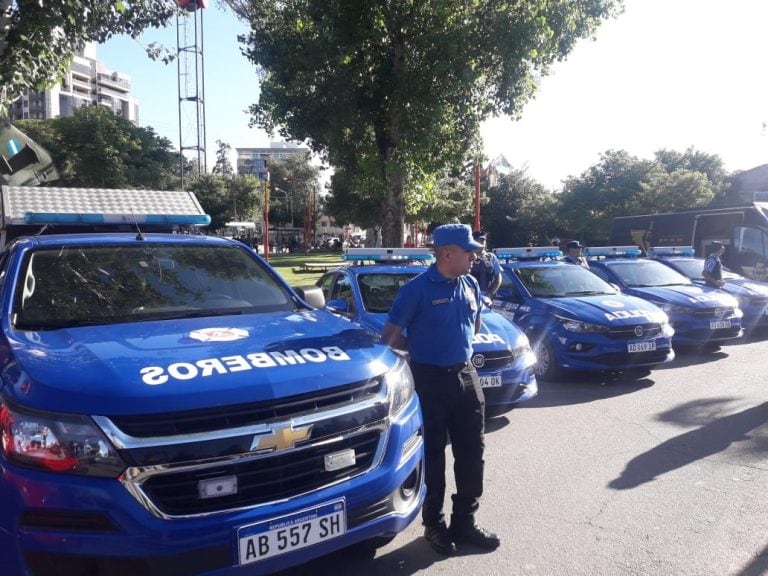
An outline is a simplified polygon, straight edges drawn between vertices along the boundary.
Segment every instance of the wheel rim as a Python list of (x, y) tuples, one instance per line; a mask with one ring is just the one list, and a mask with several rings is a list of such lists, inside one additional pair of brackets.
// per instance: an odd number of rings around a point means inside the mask
[(549, 347), (544, 343), (540, 343), (537, 347), (536, 353), (537, 357), (537, 361), (535, 369), (536, 376), (543, 376), (549, 373), (551, 368), (551, 364), (553, 361)]

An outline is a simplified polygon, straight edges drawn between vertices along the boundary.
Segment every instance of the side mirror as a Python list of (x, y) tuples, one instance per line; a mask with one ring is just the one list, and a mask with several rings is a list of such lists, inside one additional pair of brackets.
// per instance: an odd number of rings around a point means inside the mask
[(305, 286), (297, 286), (293, 287), (294, 291), (308, 304), (313, 308), (320, 309), (325, 306), (325, 298), (322, 290), (320, 287), (312, 285)]

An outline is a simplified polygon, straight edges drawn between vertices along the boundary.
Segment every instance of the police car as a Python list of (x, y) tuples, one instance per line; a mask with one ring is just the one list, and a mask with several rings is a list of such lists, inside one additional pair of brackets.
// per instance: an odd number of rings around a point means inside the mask
[[(46, 188), (18, 190), (3, 188), (3, 218), (17, 218), (26, 235), (14, 238), (0, 253), (0, 529), (1, 574), (20, 574), (251, 575), (272, 573), (354, 544), (369, 549), (390, 540), (417, 516), (424, 498), (422, 417), (409, 365), (365, 330), (325, 310), (320, 288), (293, 291), (252, 249), (236, 241), (197, 233), (186, 226), (210, 222), (195, 200), (190, 213), (176, 207), (175, 198), (185, 192)], [(121, 214), (90, 212), (101, 203), (126, 210)], [(141, 213), (144, 201), (159, 206), (163, 213)], [(59, 234), (60, 229), (82, 232)]]
[(639, 257), (642, 252), (634, 246), (589, 247), (586, 252), (591, 270), (605, 280), (618, 285), (623, 293), (637, 296), (658, 305), (666, 312), (675, 331), (673, 343), (677, 345), (696, 347), (716, 347), (722, 342), (738, 338), (743, 334), (742, 323), (743, 313), (734, 297), (718, 289), (693, 283), (689, 278), (658, 261)]
[(502, 263), (503, 279), (494, 301), (494, 306), (523, 328), (531, 341), (538, 359), (537, 376), (549, 379), (554, 378), (563, 370), (605, 371), (646, 369), (673, 359), (674, 355), (671, 345), (672, 329), (664, 312), (656, 306), (636, 297), (623, 295), (584, 267), (559, 260), (562, 255), (556, 248), (548, 247), (500, 248), (493, 250)]
[[(768, 327), (768, 283), (749, 279), (723, 268), (722, 274), (725, 284), (721, 289), (736, 298), (743, 313), (742, 322), (746, 330), (762, 329)], [(705, 259), (694, 256), (695, 250), (690, 246), (670, 246), (653, 248), (648, 251), (648, 256), (661, 262), (671, 267), (689, 278), (697, 284), (704, 284), (703, 271)]]
[[(400, 287), (425, 270), (432, 259), (432, 253), (427, 248), (351, 248), (345, 251), (344, 257), (348, 264), (323, 275), (317, 283), (322, 289), (329, 308), (377, 334), (381, 334), (391, 306)], [(472, 361), (477, 369), (484, 390), (487, 416), (498, 415), (535, 396), (538, 389), (534, 371), (535, 357), (531, 350), (528, 339), (519, 328), (486, 306), (482, 311), (482, 331), (474, 336)]]

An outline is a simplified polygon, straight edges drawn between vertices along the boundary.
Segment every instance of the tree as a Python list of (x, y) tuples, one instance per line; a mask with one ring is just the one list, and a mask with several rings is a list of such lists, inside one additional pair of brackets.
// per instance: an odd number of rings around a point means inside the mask
[[(560, 212), (567, 235), (591, 243), (607, 241), (613, 217), (661, 212), (705, 206), (711, 202), (722, 183), (721, 160), (717, 157), (689, 150), (682, 154), (664, 150), (657, 152), (654, 160), (641, 159), (622, 151), (610, 150), (601, 155), (600, 162), (588, 169), (578, 177), (568, 178), (560, 197)], [(715, 181), (709, 179), (710, 173)]]
[(232, 165), (229, 158), (231, 151), (231, 145), (220, 140), (217, 140), (216, 162), (211, 172), (216, 175), (227, 176), (231, 176), (234, 172)]
[(510, 246), (545, 245), (556, 235), (559, 225), (555, 211), (556, 199), (544, 186), (528, 176), (525, 170), (512, 170), (509, 174), (502, 176), (497, 186), (487, 190), (488, 202), (481, 211), (484, 227), (490, 234), (489, 242), (493, 247)]
[(425, 0), (416, 2), (319, 0), (224, 0), (252, 29), (244, 39), (246, 55), (263, 73), (259, 103), (252, 105), (253, 122), (271, 132), (276, 129), (288, 140), (305, 141), (343, 174), (333, 181), (332, 194), (361, 195), (363, 201), (376, 206), (376, 220), (382, 224), (384, 243), (401, 246), (406, 205), (422, 184), (446, 167), (460, 165), (478, 139), (480, 122), (494, 113), (516, 115), (535, 89), (534, 75), (547, 73), (549, 66), (569, 53), (577, 39), (591, 35), (603, 18), (617, 14), (622, 0), (532, 0), (524, 3), (493, 0)]
[(171, 189), (179, 185), (178, 166), (178, 153), (173, 150), (171, 142), (166, 138), (158, 136), (151, 128), (142, 128), (100, 106), (85, 106), (77, 109), (71, 117), (61, 117), (52, 119), (19, 121), (18, 126), (50, 153), (59, 171), (60, 178), (57, 184), (65, 186), (118, 188), (135, 187)]
[(194, 192), (204, 210), (211, 218), (210, 230), (216, 231), (224, 227), (227, 222), (234, 220), (256, 221), (261, 203), (261, 182), (253, 176), (224, 177), (211, 174), (204, 174), (198, 178), (192, 179), (188, 187), (190, 191)]
[(0, 105), (13, 100), (27, 90), (41, 90), (65, 75), (75, 50), (90, 41), (103, 42), (115, 34), (127, 34), (135, 38), (148, 27), (162, 27), (179, 8), (172, 0), (0, 0), (0, 84), (4, 91), (4, 98), (0, 96)]

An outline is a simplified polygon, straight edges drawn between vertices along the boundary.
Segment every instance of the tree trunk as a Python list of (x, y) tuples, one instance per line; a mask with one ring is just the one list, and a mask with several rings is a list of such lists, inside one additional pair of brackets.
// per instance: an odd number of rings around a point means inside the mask
[(382, 221), (381, 227), (382, 245), (386, 247), (402, 247), (403, 243), (404, 233), (403, 194), (403, 189), (402, 172), (398, 167), (391, 179), (391, 195), (382, 201), (381, 209)]

